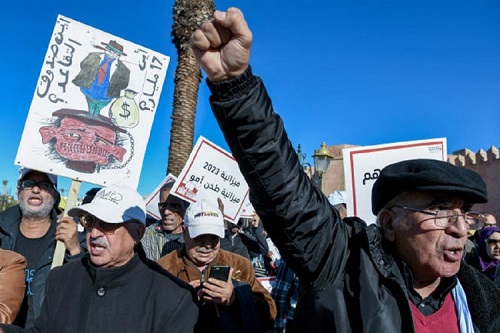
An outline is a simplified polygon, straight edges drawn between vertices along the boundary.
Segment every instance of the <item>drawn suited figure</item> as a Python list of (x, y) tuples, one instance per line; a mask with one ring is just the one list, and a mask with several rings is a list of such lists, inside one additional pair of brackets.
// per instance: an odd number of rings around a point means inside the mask
[[(93, 46), (106, 52), (93, 52), (88, 54), (80, 64), (81, 71), (78, 74), (72, 81), (76, 86), (80, 87), (81, 92), (86, 96), (90, 116), (97, 117), (102, 109), (114, 99), (120, 97), (120, 92), (128, 86), (130, 78), (130, 71), (119, 58), (126, 55), (123, 51), (123, 46), (114, 40), (110, 40), (109, 43), (101, 42), (105, 47), (98, 45)], [(115, 63), (117, 69), (113, 68)]]

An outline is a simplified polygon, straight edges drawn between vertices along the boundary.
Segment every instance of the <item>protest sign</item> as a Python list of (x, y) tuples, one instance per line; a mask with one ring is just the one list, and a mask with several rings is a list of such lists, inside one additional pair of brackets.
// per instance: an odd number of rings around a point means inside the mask
[(146, 210), (149, 215), (159, 220), (161, 218), (158, 206), (158, 204), (160, 201), (161, 192), (161, 188), (165, 185), (169, 183), (175, 183), (176, 177), (169, 173), (155, 189), (145, 200), (146, 206)]
[(242, 218), (252, 218), (255, 213), (256, 215), (255, 209), (251, 203), (247, 198), (243, 206), (242, 212), (240, 216)]
[(205, 138), (200, 137), (194, 147), (187, 162), (172, 189), (170, 193), (192, 203), (203, 199), (211, 202), (217, 206), (217, 198), (221, 199), (224, 205), (224, 217), (231, 222), (237, 223), (248, 195), (249, 190), (246, 182), (240, 171), (237, 163), (230, 153), (219, 147)]
[(16, 165), (22, 166), (104, 186), (119, 182), (126, 183), (133, 188), (137, 187), (150, 131), (158, 103), (169, 61), (168, 57), (63, 16), (59, 15), (57, 19), (36, 87), (15, 161)]
[[(127, 183), (130, 187), (137, 188), (147, 143), (169, 61), (168, 57), (63, 16), (59, 15), (56, 22), (42, 66), (15, 160), (16, 165), (62, 176), (72, 179), (65, 212), (76, 205), (81, 182), (85, 181), (104, 186), (120, 182)], [(63, 242), (57, 241), (52, 267), (62, 265), (65, 249)]]
[(357, 216), (364, 220), (369, 224), (374, 223), (376, 218), (371, 211), (371, 191), (374, 183), (383, 168), (390, 164), (404, 160), (420, 158), (436, 159), (445, 161), (447, 157), (446, 138), (403, 142), (343, 149), (344, 170), (347, 198), (347, 204), (348, 216)]

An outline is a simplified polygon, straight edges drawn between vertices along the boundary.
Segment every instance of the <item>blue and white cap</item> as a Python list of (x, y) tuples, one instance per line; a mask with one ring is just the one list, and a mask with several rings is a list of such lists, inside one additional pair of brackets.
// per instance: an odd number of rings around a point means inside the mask
[(68, 215), (73, 217), (77, 217), (88, 213), (107, 223), (123, 223), (131, 220), (135, 220), (145, 225), (146, 215), (146, 209), (143, 197), (135, 190), (126, 186), (120, 185), (113, 185), (100, 189), (90, 203), (80, 205), (69, 210)]

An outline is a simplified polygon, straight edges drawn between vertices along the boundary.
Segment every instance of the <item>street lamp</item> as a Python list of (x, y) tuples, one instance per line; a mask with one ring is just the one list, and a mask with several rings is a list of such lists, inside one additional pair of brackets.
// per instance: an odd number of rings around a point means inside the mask
[(315, 172), (318, 174), (319, 186), (322, 191), (322, 182), (323, 176), (326, 172), (333, 157), (329, 152), (328, 150), (325, 142), (322, 142), (321, 147), (320, 149), (316, 150), (314, 155), (313, 156), (314, 160)]
[[(314, 173), (312, 167), (309, 163), (305, 162), (306, 154), (302, 153), (300, 144), (298, 145), (297, 152), (299, 162), (303, 169), (306, 174), (312, 179), (316, 186), (318, 186), (322, 191), (322, 180), (323, 176), (326, 172), (333, 157), (328, 150), (325, 142), (323, 142), (320, 149), (316, 150), (313, 156), (314, 162)], [(317, 175), (317, 177), (313, 176)]]

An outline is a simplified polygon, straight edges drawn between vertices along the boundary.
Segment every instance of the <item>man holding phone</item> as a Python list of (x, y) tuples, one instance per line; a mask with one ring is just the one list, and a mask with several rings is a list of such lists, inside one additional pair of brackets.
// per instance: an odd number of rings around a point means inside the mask
[(220, 249), (220, 239), (224, 237), (224, 224), (223, 215), (219, 209), (205, 200), (190, 205), (184, 217), (183, 234), (185, 242), (184, 247), (162, 257), (157, 261), (161, 266), (179, 278), (191, 284), (198, 292), (200, 311), (196, 331), (211, 332), (229, 331), (234, 332), (266, 332), (270, 327), (276, 315), (275, 303), (269, 293), (256, 278), (254, 269), (250, 261), (242, 256)]

